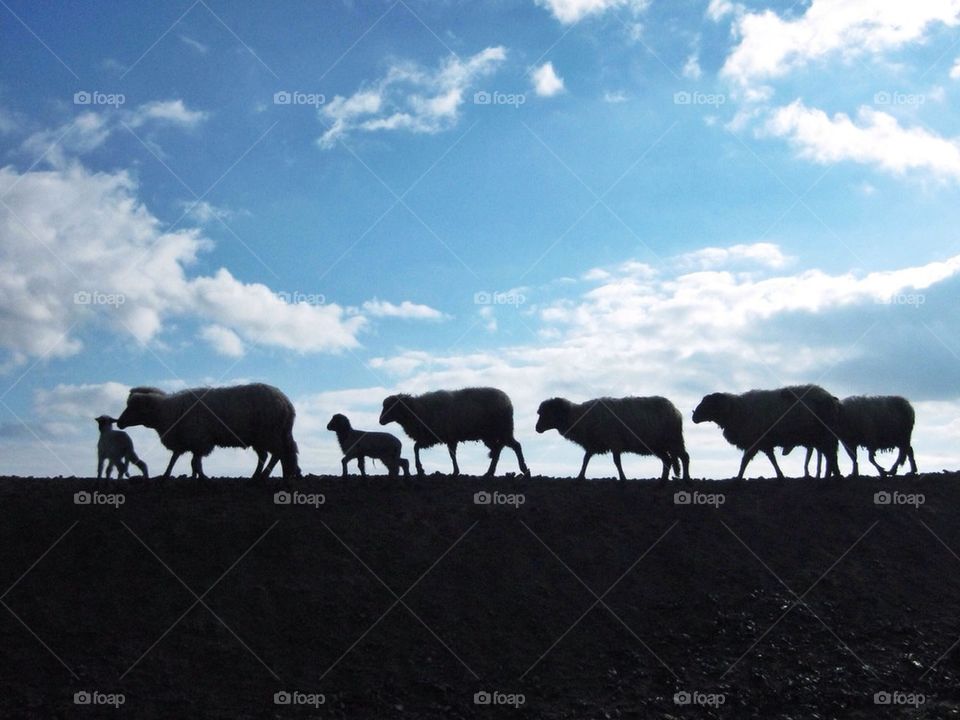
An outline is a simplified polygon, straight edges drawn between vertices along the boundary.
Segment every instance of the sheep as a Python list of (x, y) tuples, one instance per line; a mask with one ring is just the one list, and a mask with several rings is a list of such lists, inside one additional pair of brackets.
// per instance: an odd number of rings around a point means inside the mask
[[(143, 425), (157, 431), (164, 446), (171, 450), (172, 455), (163, 477), (169, 478), (177, 459), (186, 452), (191, 452), (193, 477), (206, 479), (202, 466), (202, 458), (210, 454), (215, 447), (252, 447), (257, 454), (258, 462), (253, 478), (268, 477), (276, 464), (280, 460), (284, 478), (301, 476), (297, 461), (298, 447), (292, 436), (295, 412), (292, 402), (278, 389), (269, 385), (255, 383), (221, 388), (193, 388), (169, 394), (155, 388), (135, 387), (130, 391), (126, 408), (118, 420), (118, 427), (123, 428), (133, 425)], [(273, 458), (264, 467), (270, 452)]]
[(106, 480), (110, 479), (112, 469), (116, 467), (118, 480), (123, 479), (124, 475), (128, 475), (128, 463), (132, 462), (140, 469), (144, 480), (149, 478), (147, 466), (136, 454), (130, 436), (125, 432), (113, 429), (113, 424), (118, 421), (111, 416), (102, 415), (95, 418), (100, 432), (97, 447), (98, 456), (97, 471), (97, 480), (101, 479), (106, 460)]
[(827, 476), (840, 476), (837, 460), (840, 408), (839, 400), (817, 385), (801, 385), (772, 390), (753, 390), (743, 394), (713, 393), (704, 397), (693, 413), (693, 422), (698, 423), (710, 421), (716, 422), (729, 442), (744, 451), (737, 479), (742, 480), (747, 464), (761, 449), (770, 460), (778, 478), (784, 478), (773, 451), (777, 447), (809, 446), (820, 450), (827, 459)]
[(333, 415), (326, 428), (335, 432), (343, 454), (342, 465), (343, 478), (348, 477), (347, 467), (349, 460), (356, 459), (362, 476), (366, 478), (364, 457), (381, 460), (387, 468), (391, 476), (398, 476), (398, 470), (402, 467), (405, 476), (409, 476), (409, 462), (401, 456), (402, 445), (399, 439), (387, 432), (370, 432), (354, 430), (346, 416), (340, 413)]
[(621, 465), (621, 454), (627, 452), (658, 457), (663, 463), (661, 482), (667, 481), (671, 465), (679, 477), (681, 461), (684, 480), (689, 480), (689, 456), (685, 449), (682, 431), (682, 415), (668, 399), (655, 396), (651, 397), (600, 398), (577, 404), (562, 398), (554, 398), (543, 401), (539, 407), (536, 429), (539, 434), (554, 428), (565, 438), (581, 446), (586, 451), (577, 480), (584, 480), (588, 463), (593, 455), (611, 452), (621, 481), (627, 480)]
[[(853, 464), (851, 478), (859, 475), (857, 452), (859, 447), (868, 449), (870, 462), (876, 467), (881, 477), (896, 474), (899, 467), (909, 460), (912, 474), (917, 474), (917, 469), (911, 444), (911, 438), (916, 415), (908, 400), (899, 396), (850, 396), (841, 401), (839, 438)], [(888, 471), (879, 465), (875, 457), (876, 451), (899, 450), (898, 458)], [(807, 446), (805, 461), (805, 475), (809, 476), (808, 466), (814, 449)], [(820, 474), (820, 454), (817, 459), (817, 478)], [(783, 454), (788, 454), (790, 448), (786, 448)]]
[(467, 441), (481, 441), (489, 448), (490, 465), (484, 476), (490, 477), (494, 474), (503, 447), (508, 446), (515, 452), (520, 470), (526, 477), (531, 474), (524, 460), (520, 443), (514, 437), (513, 408), (509, 397), (500, 389), (480, 387), (448, 391), (435, 391), (416, 396), (405, 394), (392, 395), (384, 399), (379, 421), (382, 426), (397, 421), (409, 437), (415, 441), (414, 450), (417, 473), (422, 476), (424, 472), (420, 459), (420, 450), (439, 444), (446, 444), (453, 466), (453, 476), (460, 475), (456, 454), (457, 443)]

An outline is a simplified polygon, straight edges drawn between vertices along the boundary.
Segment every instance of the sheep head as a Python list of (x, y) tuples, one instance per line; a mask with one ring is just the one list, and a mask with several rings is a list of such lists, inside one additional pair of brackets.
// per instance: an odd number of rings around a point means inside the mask
[(551, 429), (555, 429), (561, 432), (569, 426), (569, 419), (571, 404), (568, 400), (561, 398), (554, 398), (543, 401), (538, 408), (538, 418), (536, 426), (536, 432), (541, 433)]
[(131, 391), (128, 397), (127, 406), (117, 421), (118, 427), (122, 429), (134, 425), (141, 425), (155, 429), (158, 415), (159, 404), (163, 397), (163, 393), (158, 391), (142, 392)]
[(325, 429), (336, 432), (347, 431), (351, 429), (350, 423), (347, 417), (341, 413), (334, 414)]
[(709, 422), (711, 421), (717, 423), (720, 427), (724, 427), (733, 410), (733, 396), (727, 393), (713, 393), (704, 397), (694, 411), (692, 419), (696, 423)]
[(379, 421), (381, 425), (385, 425), (391, 422), (398, 422), (410, 412), (407, 403), (412, 397), (407, 394), (399, 394), (397, 395), (392, 395), (384, 399)]
[(106, 415), (102, 415), (94, 418), (98, 425), (98, 429), (102, 432), (105, 430), (109, 430), (113, 424), (113, 423), (117, 422), (117, 419)]

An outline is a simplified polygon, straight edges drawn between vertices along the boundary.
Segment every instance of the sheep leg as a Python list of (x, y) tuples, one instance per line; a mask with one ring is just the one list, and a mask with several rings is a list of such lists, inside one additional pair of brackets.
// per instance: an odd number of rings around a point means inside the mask
[(448, 451), (453, 465), (453, 476), (455, 477), (459, 476), (460, 472), (456, 457), (456, 452), (457, 442), (452, 442), (447, 444)]
[(757, 453), (758, 449), (752, 447), (744, 451), (737, 478), (737, 480), (742, 480), (747, 466), (749, 463)]
[(264, 469), (262, 476), (264, 478), (268, 478), (277, 464), (280, 460), (280, 454), (274, 453)]
[(846, 443), (842, 443), (845, 449), (852, 462), (853, 467), (851, 473), (851, 477), (859, 477), (859, 470), (857, 458), (857, 453), (858, 449), (856, 446), (852, 447)]
[(165, 471), (162, 478), (170, 478), (174, 466), (176, 462), (183, 453), (180, 451), (172, 451), (171, 458)]
[[(674, 456), (675, 467), (678, 461), (682, 467), (682, 478), (685, 482), (690, 480), (689, 463), (690, 460), (688, 452), (684, 449), (680, 449)], [(675, 474), (676, 472), (676, 467), (675, 468)]]
[(399, 467), (402, 468), (405, 477), (410, 477), (409, 465), (409, 461), (401, 457), (398, 461)]
[(361, 477), (366, 478), (365, 465), (365, 460), (362, 455), (357, 457), (357, 461)]
[(880, 477), (884, 477), (889, 474), (895, 474), (895, 472), (889, 472), (882, 467), (876, 460), (876, 450), (871, 448), (868, 452), (868, 459), (874, 466), (878, 471)]
[(146, 463), (141, 460), (135, 453), (131, 452), (128, 457), (128, 461), (131, 462), (140, 469), (143, 479), (149, 479), (148, 472)]
[(101, 479), (102, 475), (103, 467), (105, 459), (104, 457), (98, 457), (97, 470), (97, 480)]
[(824, 457), (822, 452), (817, 448), (817, 456), (816, 477), (818, 480), (821, 476), (821, 466), (823, 463)]
[(414, 444), (415, 464), (416, 469), (418, 476), (422, 477), (424, 474), (423, 466), (422, 466), (420, 458), (420, 451), (423, 446), (419, 441)]
[(202, 467), (202, 456), (197, 453), (193, 453), (191, 464), (193, 474), (192, 477), (197, 479), (206, 480), (208, 479), (204, 473)]
[(506, 443), (514, 452), (517, 458), (520, 470), (523, 475), (529, 477), (531, 473), (525, 462), (521, 446), (517, 440), (513, 438)]
[(911, 467), (910, 474), (916, 475), (918, 472), (914, 457), (914, 452), (912, 446), (908, 446), (906, 451), (909, 462)]
[(585, 480), (585, 474), (589, 461), (593, 455), (593, 453), (589, 451), (586, 451), (583, 460), (581, 468), (579, 474), (577, 478), (579, 480)]
[(622, 468), (621, 459), (621, 453), (618, 451), (614, 451), (612, 454), (614, 463), (617, 469), (620, 481), (623, 482), (627, 479)]
[(503, 446), (498, 446), (490, 447), (490, 454), (491, 462), (485, 475), (485, 477), (492, 477), (495, 473), (495, 472)]
[(350, 457), (344, 456), (341, 462), (342, 466), (342, 477), (347, 479), (348, 475), (348, 464)]
[(784, 475), (778, 465), (774, 451), (771, 447), (770, 449), (765, 449), (764, 452), (772, 464), (776, 473), (776, 477), (781, 480), (784, 479)]
[[(813, 447), (807, 447), (804, 462), (804, 478), (810, 478), (809, 464), (811, 460), (813, 452)], [(818, 468), (817, 475), (819, 478), (819, 456), (818, 459)]]
[(258, 460), (256, 468), (253, 474), (252, 479), (257, 479), (260, 475), (263, 469), (266, 459), (267, 461), (268, 453), (264, 451), (259, 449), (255, 449), (257, 456)]
[(676, 457), (668, 453), (656, 456), (662, 461), (662, 471), (660, 479), (660, 483), (666, 483), (669, 479), (670, 472), (674, 467), (675, 464), (679, 469), (679, 462)]

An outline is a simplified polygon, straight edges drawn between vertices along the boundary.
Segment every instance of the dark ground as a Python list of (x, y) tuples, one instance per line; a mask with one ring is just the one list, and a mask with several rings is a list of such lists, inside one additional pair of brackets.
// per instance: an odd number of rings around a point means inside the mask
[[(300, 492), (325, 494), (322, 507), (274, 505), (278, 481), (133, 481), (100, 490), (126, 494), (120, 508), (73, 504), (73, 493), (96, 485), (83, 479), (0, 479), (0, 717), (96, 717), (567, 718), (674, 717), (789, 718), (960, 717), (960, 557), (960, 483), (955, 473), (908, 479), (810, 480), (672, 483), (496, 479), (432, 477), (411, 481), (310, 478), (296, 484)], [(526, 494), (522, 507), (474, 505), (473, 493), (482, 488)], [(875, 505), (873, 494), (882, 488), (925, 495), (922, 507)], [(121, 709), (74, 705), (75, 691), (124, 693)], [(722, 507), (675, 505), (673, 492), (685, 488), (726, 497)], [(274, 692), (324, 693), (320, 707), (274, 705)], [(875, 705), (875, 692), (922, 693), (920, 708)], [(523, 693), (520, 708), (474, 704), (474, 692)], [(675, 692), (723, 693), (721, 706), (675, 704)]]

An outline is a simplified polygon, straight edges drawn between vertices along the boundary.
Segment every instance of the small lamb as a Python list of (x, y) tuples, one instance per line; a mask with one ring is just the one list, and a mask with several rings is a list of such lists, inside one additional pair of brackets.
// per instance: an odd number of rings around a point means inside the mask
[(327, 429), (335, 432), (343, 454), (342, 465), (343, 477), (347, 477), (347, 465), (350, 460), (356, 459), (362, 477), (366, 477), (364, 458), (379, 459), (388, 469), (390, 476), (398, 476), (398, 468), (402, 467), (405, 476), (409, 476), (409, 462), (401, 456), (401, 441), (389, 433), (354, 430), (346, 416), (338, 413), (333, 416), (328, 424)]
[(113, 429), (113, 424), (117, 421), (113, 417), (102, 415), (95, 419), (98, 425), (100, 435), (97, 446), (98, 456), (97, 478), (101, 479), (103, 471), (104, 461), (107, 461), (106, 470), (106, 479), (110, 479), (111, 472), (116, 466), (119, 480), (128, 474), (128, 463), (133, 462), (141, 471), (144, 479), (149, 479), (147, 465), (138, 457), (134, 451), (132, 440), (126, 432)]

